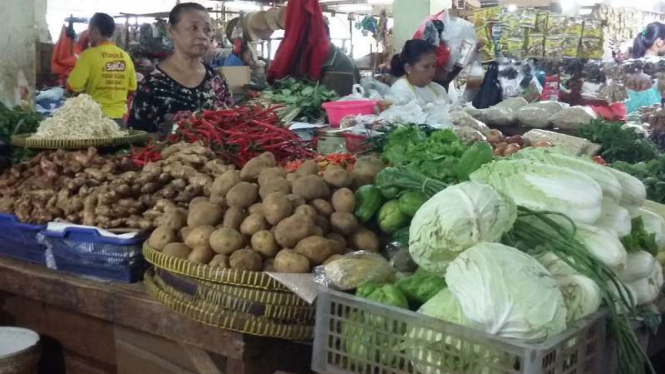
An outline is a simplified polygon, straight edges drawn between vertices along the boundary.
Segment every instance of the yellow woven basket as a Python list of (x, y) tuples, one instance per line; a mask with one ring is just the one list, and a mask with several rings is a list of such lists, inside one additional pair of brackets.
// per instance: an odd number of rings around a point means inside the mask
[(77, 149), (93, 147), (122, 146), (132, 144), (142, 143), (148, 140), (148, 132), (136, 130), (131, 130), (128, 136), (109, 138), (79, 139), (30, 139), (33, 133), (16, 135), (11, 138), (13, 146), (38, 149)]
[(224, 329), (252, 335), (293, 340), (310, 340), (313, 336), (314, 326), (310, 324), (284, 324), (268, 318), (256, 317), (241, 313), (226, 310), (216, 306), (211, 307), (208, 303), (192, 302), (169, 293), (157, 284), (152, 273), (147, 271), (144, 282), (147, 292), (172, 311), (182, 314), (187, 317), (212, 326)]
[(223, 269), (202, 264), (198, 264), (182, 259), (166, 255), (150, 247), (146, 242), (143, 247), (143, 254), (146, 260), (155, 266), (173, 273), (187, 276), (193, 278), (221, 284), (239, 286), (250, 288), (277, 291), (289, 291), (288, 289), (272, 278), (263, 272), (244, 271), (231, 269)]
[[(194, 280), (189, 281), (172, 277), (165, 276), (164, 272), (161, 272), (162, 277), (158, 274), (153, 275), (153, 282), (165, 292), (170, 295), (186, 302), (199, 305), (207, 310), (236, 312), (246, 314), (252, 316), (270, 319), (281, 323), (314, 324), (314, 319), (315, 309), (311, 306), (291, 306), (268, 304), (255, 301), (251, 301), (231, 296), (212, 290), (203, 288)], [(255, 290), (257, 293), (268, 292), (268, 291)]]
[(310, 305), (291, 291), (272, 291), (241, 286), (227, 285), (191, 278), (185, 276), (172, 273), (166, 270), (155, 267), (155, 274), (166, 283), (177, 289), (183, 289), (183, 292), (190, 294), (196, 293), (197, 296), (214, 302), (218, 295), (222, 295), (233, 298), (242, 299), (249, 302), (255, 302), (268, 305), (305, 307)]

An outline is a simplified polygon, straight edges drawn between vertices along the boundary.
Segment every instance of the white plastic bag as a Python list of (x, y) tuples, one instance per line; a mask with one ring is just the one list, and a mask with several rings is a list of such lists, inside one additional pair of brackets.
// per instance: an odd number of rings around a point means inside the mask
[(477, 44), (478, 42), (473, 24), (463, 19), (456, 17), (450, 15), (450, 12), (446, 11), (443, 16), (444, 30), (441, 36), (442, 40), (446, 43), (450, 50), (450, 55), (445, 69), (450, 72), (455, 64), (460, 58), (462, 46), (465, 41), (469, 41)]

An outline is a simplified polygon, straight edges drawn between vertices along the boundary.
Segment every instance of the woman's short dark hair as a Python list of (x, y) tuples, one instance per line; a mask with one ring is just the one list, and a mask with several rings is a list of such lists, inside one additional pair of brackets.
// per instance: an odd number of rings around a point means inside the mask
[(659, 22), (651, 23), (635, 38), (631, 52), (633, 58), (641, 58), (646, 54), (647, 50), (651, 48), (658, 38), (665, 40), (665, 25)]
[(394, 55), (391, 61), (391, 73), (395, 76), (400, 77), (406, 75), (405, 64), (414, 65), (421, 59), (423, 55), (430, 53), (434, 53), (436, 49), (434, 46), (423, 40), (419, 39), (413, 39), (406, 42), (401, 53)]
[(186, 3), (181, 3), (177, 5), (173, 8), (169, 14), (169, 24), (173, 26), (177, 25), (180, 21), (182, 17), (182, 13), (188, 11), (202, 11), (207, 13), (207, 9), (202, 5), (198, 3), (188, 2)]
[(95, 13), (89, 22), (89, 26), (93, 27), (99, 30), (100, 34), (104, 37), (112, 37), (114, 33), (115, 29), (115, 23), (113, 18), (109, 15), (105, 13)]

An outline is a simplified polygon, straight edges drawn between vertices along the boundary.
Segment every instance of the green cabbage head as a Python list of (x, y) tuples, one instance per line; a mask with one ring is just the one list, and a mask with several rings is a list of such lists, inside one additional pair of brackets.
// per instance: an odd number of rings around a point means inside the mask
[(443, 276), (448, 265), (452, 261), (461, 253), (480, 242), (492, 242), (499, 241), (503, 234), (511, 229), (516, 219), (516, 206), (497, 192), (491, 187), (471, 182), (466, 182), (449, 187), (435, 195), (418, 210), (411, 223), (409, 234), (409, 250), (414, 261), (421, 267), (430, 272)]

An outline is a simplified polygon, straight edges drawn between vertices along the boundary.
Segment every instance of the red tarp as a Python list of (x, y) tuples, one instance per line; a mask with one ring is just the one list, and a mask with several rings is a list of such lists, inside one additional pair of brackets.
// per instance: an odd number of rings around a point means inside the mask
[(57, 74), (60, 81), (64, 83), (76, 64), (77, 58), (87, 47), (88, 42), (87, 31), (84, 31), (79, 38), (79, 41), (75, 43), (74, 40), (67, 36), (67, 28), (63, 25), (59, 39), (55, 45), (51, 61), (51, 70), (53, 74)]
[(286, 16), (285, 33), (284, 38), (277, 51), (274, 59), (271, 63), (268, 73), (268, 80), (280, 79), (287, 76), (304, 77), (314, 80), (319, 79), (323, 65), (326, 61), (329, 49), (329, 42), (325, 30), (323, 15), (318, 0), (290, 0), (287, 7)]

